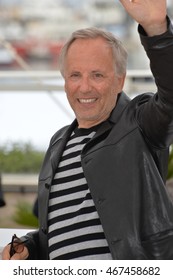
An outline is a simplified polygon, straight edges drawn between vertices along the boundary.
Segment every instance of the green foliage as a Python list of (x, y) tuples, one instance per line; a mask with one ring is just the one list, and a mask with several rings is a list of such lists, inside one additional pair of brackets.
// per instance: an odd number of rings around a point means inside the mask
[(0, 146), (0, 172), (3, 173), (38, 173), (40, 169), (43, 159), (44, 153), (35, 149), (34, 148), (30, 143), (10, 143), (3, 146)]
[(168, 168), (168, 172), (167, 179), (173, 178), (173, 146), (171, 146), (170, 149), (169, 159)]
[[(36, 150), (30, 143), (7, 143), (6, 145), (0, 146), (0, 173), (38, 173), (40, 169), (43, 159), (44, 155), (43, 151)], [(171, 146), (170, 151), (168, 169), (168, 174), (167, 179), (173, 178), (173, 146)]]
[(34, 215), (32, 211), (32, 205), (30, 203), (26, 202), (19, 202), (16, 206), (16, 210), (13, 217), (14, 221), (19, 224), (22, 225), (28, 226), (36, 228), (38, 227), (38, 220)]

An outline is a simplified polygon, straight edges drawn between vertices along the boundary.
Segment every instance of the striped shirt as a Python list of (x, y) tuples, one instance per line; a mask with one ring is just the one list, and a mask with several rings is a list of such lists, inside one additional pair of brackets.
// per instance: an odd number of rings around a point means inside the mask
[(81, 152), (86, 143), (94, 136), (95, 132), (91, 129), (76, 129), (72, 134), (68, 142), (67, 143), (60, 162), (53, 180), (50, 193), (48, 215), (48, 233), (49, 255), (49, 259), (59, 259), (63, 260), (78, 259), (86, 259), (90, 260), (95, 259), (99, 260), (104, 259), (112, 259), (105, 235), (89, 189), (87, 183), (81, 164)]

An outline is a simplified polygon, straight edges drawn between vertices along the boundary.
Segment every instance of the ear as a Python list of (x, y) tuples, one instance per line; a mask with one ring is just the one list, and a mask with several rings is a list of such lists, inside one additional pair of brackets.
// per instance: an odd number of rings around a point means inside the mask
[(117, 77), (118, 81), (119, 88), (119, 92), (121, 92), (124, 86), (126, 75), (125, 73), (124, 75), (120, 76)]

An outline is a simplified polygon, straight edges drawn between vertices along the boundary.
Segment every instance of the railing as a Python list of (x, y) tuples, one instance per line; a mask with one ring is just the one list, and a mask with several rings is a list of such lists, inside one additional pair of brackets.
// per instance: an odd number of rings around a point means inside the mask
[(21, 173), (17, 174), (11, 174), (2, 173), (0, 176), (0, 189), (4, 191), (2, 192), (19, 192), (23, 193), (28, 192), (37, 192), (38, 180), (38, 174), (25, 174)]

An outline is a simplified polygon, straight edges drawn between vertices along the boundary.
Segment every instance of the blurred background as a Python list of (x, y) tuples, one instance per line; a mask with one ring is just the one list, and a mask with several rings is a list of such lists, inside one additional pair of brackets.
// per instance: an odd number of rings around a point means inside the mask
[[(125, 91), (132, 97), (144, 91), (155, 91), (155, 86), (149, 68), (148, 60), (140, 44), (137, 32), (137, 25), (125, 12), (118, 0), (44, 0), (40, 1), (30, 0), (0, 0), (0, 205), (0, 227), (11, 227), (36, 226), (37, 221), (32, 213), (37, 190), (37, 179), (42, 160), (52, 135), (62, 126), (70, 123), (74, 117), (73, 113), (68, 104), (63, 89), (63, 81), (58, 70), (58, 57), (60, 50), (67, 38), (74, 30), (91, 26), (103, 28), (113, 33), (122, 40), (129, 54), (128, 63), (127, 81), (125, 85)], [(173, 20), (173, 0), (168, 0), (168, 14)], [(171, 170), (168, 177), (172, 176)]]

